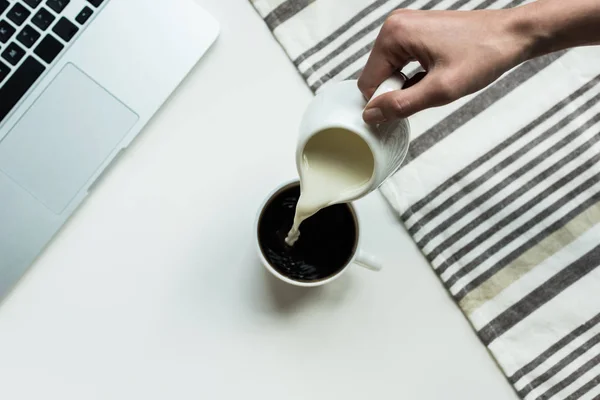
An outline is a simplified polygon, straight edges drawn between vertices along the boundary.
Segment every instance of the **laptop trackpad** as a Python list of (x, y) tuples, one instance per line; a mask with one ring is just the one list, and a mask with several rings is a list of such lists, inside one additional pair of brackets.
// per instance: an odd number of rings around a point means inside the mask
[(132, 111), (72, 64), (67, 64), (21, 119), (0, 143), (0, 169), (55, 213), (60, 214), (94, 174), (137, 121), (138, 116)]

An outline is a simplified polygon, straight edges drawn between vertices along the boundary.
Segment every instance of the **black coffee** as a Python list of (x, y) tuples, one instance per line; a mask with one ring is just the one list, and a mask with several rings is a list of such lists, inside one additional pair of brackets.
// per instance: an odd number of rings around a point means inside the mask
[(258, 238), (261, 251), (269, 263), (281, 274), (291, 279), (298, 281), (310, 282), (325, 279), (334, 275), (345, 267), (353, 255), (356, 245), (356, 220), (348, 205), (334, 205), (326, 208), (304, 221), (300, 227), (301, 236), (294, 246), (289, 246), (285, 243), (285, 239), (292, 226), (296, 205), (300, 195), (300, 185), (293, 185), (279, 193), (270, 200), (262, 212), (258, 226)]

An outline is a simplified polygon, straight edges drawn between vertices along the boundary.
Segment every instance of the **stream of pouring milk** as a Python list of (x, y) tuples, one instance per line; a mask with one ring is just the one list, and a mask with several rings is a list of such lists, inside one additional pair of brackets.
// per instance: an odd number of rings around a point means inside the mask
[(332, 128), (317, 133), (309, 140), (305, 147), (300, 168), (301, 194), (297, 204), (293, 225), (285, 240), (288, 245), (293, 246), (300, 236), (300, 226), (303, 221), (315, 214), (320, 210), (328, 206), (349, 200), (357, 190), (368, 184), (374, 170), (374, 161), (372, 153), (366, 142), (356, 134), (347, 130), (339, 128)]

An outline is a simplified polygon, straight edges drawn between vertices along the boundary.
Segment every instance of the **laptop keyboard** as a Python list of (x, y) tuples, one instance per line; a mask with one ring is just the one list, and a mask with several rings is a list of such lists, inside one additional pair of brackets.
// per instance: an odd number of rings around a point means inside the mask
[(62, 14), (72, 0), (0, 0), (0, 123), (61, 53), (97, 10), (107, 0), (88, 0), (73, 20)]

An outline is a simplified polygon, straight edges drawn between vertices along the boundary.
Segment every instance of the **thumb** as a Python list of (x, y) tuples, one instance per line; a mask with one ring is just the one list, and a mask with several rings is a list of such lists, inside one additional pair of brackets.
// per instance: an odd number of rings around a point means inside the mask
[(449, 103), (452, 99), (452, 90), (449, 89), (449, 85), (443, 85), (437, 75), (430, 73), (425, 76), (421, 81), (408, 88), (386, 93), (370, 100), (363, 114), (363, 119), (369, 124), (380, 123), (400, 118), (405, 118), (425, 109)]

